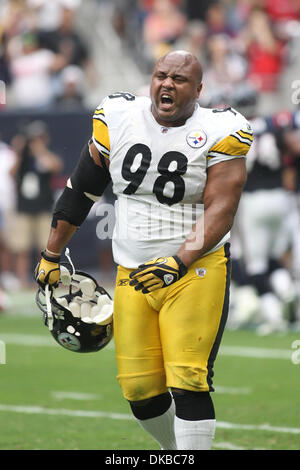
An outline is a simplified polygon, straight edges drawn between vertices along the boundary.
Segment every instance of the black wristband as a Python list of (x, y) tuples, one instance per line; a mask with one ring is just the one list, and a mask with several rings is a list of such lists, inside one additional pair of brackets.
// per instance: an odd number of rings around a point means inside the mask
[(46, 254), (46, 250), (45, 250), (41, 252), (41, 255), (46, 261), (55, 263), (59, 263), (60, 261), (60, 256), (54, 256), (52, 257)]
[(187, 273), (188, 269), (185, 265), (177, 255), (174, 255), (173, 257), (176, 261), (179, 267), (179, 272), (180, 278), (184, 276)]

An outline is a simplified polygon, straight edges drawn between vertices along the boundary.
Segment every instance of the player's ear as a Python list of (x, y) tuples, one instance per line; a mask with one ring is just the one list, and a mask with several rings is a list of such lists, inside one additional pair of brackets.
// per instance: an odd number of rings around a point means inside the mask
[(202, 88), (203, 84), (201, 82), (197, 87), (197, 98), (198, 98), (202, 90)]

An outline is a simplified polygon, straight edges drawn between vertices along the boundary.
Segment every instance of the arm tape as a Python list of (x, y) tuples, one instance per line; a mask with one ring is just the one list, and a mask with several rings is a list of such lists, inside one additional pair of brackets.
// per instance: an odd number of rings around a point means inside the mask
[(109, 183), (111, 179), (108, 169), (96, 165), (89, 153), (88, 145), (86, 144), (81, 153), (80, 158), (76, 167), (70, 178), (70, 184), (66, 187), (56, 203), (53, 214), (52, 225), (55, 229), (58, 220), (64, 220), (75, 226), (80, 226), (86, 218), (95, 200), (101, 196)]
[(89, 152), (89, 147), (87, 143), (82, 150), (78, 163), (70, 178), (73, 189), (79, 192), (84, 193), (88, 193), (100, 197), (103, 193), (109, 183), (111, 179), (110, 174), (106, 166), (101, 167), (95, 164), (95, 163)]
[(76, 226), (80, 226), (86, 218), (94, 202), (83, 194), (76, 191), (66, 186), (63, 192), (57, 201), (54, 210), (52, 222), (52, 227), (56, 228), (58, 220), (63, 220), (68, 222), (72, 225)]

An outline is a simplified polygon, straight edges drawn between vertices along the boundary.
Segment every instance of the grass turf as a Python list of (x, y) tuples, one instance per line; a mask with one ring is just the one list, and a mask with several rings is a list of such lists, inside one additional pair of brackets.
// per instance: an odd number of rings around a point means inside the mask
[[(7, 312), (0, 315), (0, 338), (6, 342), (6, 365), (0, 365), (0, 450), (54, 449), (59, 450), (84, 449), (129, 450), (154, 450), (160, 448), (139, 426), (131, 417), (129, 406), (122, 396), (116, 377), (116, 367), (113, 344), (98, 353), (92, 354), (77, 354), (58, 347), (41, 321), (40, 313), (35, 305), (33, 292), (25, 292), (15, 295)], [(217, 391), (213, 394), (218, 424), (213, 448), (296, 450), (300, 448), (300, 399), (299, 394), (300, 364), (294, 364), (291, 359), (274, 359), (222, 354), (222, 349), (216, 361), (214, 385)], [(292, 342), (300, 338), (300, 333), (290, 333), (260, 337), (251, 331), (225, 331), (222, 345), (281, 350), (293, 352)], [(73, 416), (79, 410), (83, 413), (91, 412), (92, 416)], [(46, 342), (43, 346), (34, 345), (37, 340)], [(267, 431), (260, 428), (265, 424), (271, 426)], [(24, 345), (20, 338), (27, 339), (29, 344)], [(117, 412), (120, 416), (111, 415)]]

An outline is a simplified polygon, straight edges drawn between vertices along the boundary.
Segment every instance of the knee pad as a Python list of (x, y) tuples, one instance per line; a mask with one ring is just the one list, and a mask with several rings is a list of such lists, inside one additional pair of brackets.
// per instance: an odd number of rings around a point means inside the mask
[(215, 415), (214, 406), (209, 392), (198, 392), (180, 389), (172, 389), (172, 392), (176, 407), (176, 416), (184, 420), (193, 421), (215, 419)]
[(132, 412), (135, 417), (140, 420), (144, 420), (160, 416), (168, 410), (172, 402), (171, 393), (167, 392), (160, 395), (143, 400), (137, 401), (129, 402)]

